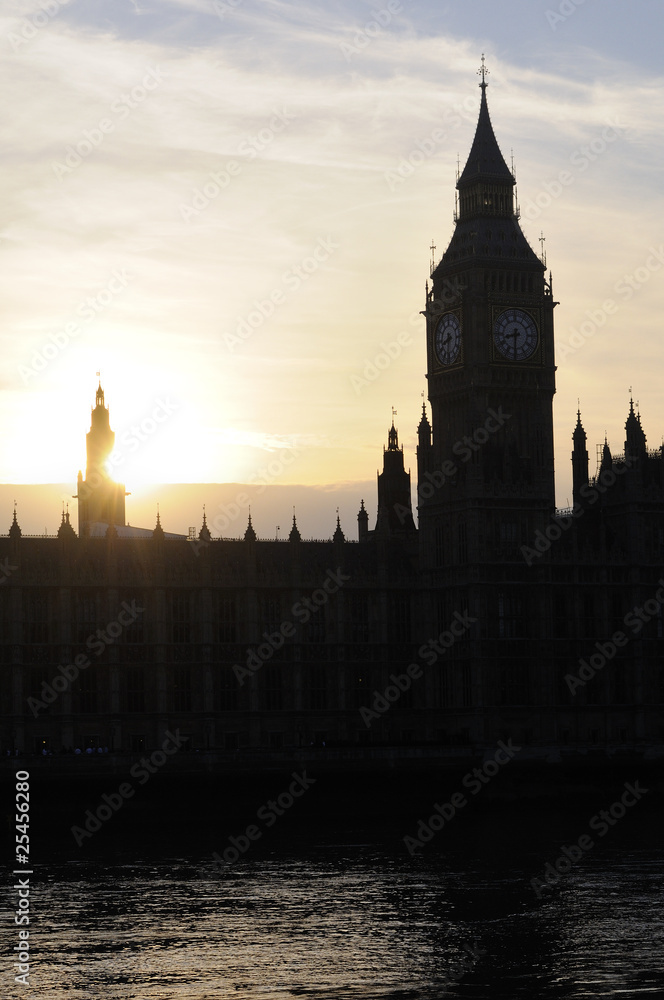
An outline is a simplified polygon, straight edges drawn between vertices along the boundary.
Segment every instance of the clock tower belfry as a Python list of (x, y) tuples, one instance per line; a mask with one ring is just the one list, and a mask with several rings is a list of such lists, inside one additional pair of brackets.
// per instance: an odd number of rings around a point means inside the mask
[(458, 202), (452, 239), (427, 284), (426, 308), (428, 397), (431, 405), (432, 442), (418, 450), (418, 498), (422, 564), (429, 569), (520, 557), (520, 545), (528, 542), (555, 510), (552, 401), (555, 390), (552, 287), (544, 265), (521, 231), (515, 199), (515, 177), (503, 158), (494, 134), (487, 103), (487, 72), (482, 56), (480, 112), (476, 132), (467, 163), (457, 179)]

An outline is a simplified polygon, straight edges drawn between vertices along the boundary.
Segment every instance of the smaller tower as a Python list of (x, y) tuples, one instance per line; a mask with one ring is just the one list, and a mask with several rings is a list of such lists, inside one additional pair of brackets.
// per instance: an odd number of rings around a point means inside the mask
[(291, 529), (289, 535), (289, 541), (293, 542), (297, 542), (301, 541), (301, 535), (299, 530), (297, 526), (295, 512), (293, 512), (293, 520)]
[(422, 407), (422, 414), (418, 429), (417, 465), (418, 469), (418, 484), (422, 484), (427, 473), (431, 473), (432, 457), (432, 439), (431, 426), (428, 420), (425, 403), (423, 400)]
[(251, 512), (249, 509), (248, 520), (248, 524), (244, 536), (244, 540), (251, 543), (256, 542), (257, 538), (255, 531), (252, 524)]
[(91, 427), (86, 437), (87, 462), (85, 480), (79, 470), (77, 484), (79, 534), (86, 534), (92, 524), (99, 522), (109, 525), (125, 525), (125, 486), (113, 481), (109, 475), (106, 465), (114, 447), (115, 435), (110, 426), (108, 409), (104, 403), (104, 392), (99, 382), (95, 400), (95, 406), (91, 412)]
[(640, 414), (635, 413), (633, 404), (633, 400), (630, 396), (630, 410), (625, 425), (626, 432), (625, 449), (625, 457), (630, 459), (645, 458), (647, 453), (646, 448), (646, 437), (641, 425)]
[(369, 537), (369, 517), (364, 504), (363, 498), (361, 501), (361, 506), (357, 516), (358, 522), (358, 540), (361, 542), (367, 541)]
[(580, 409), (577, 409), (577, 423), (573, 433), (573, 450), (571, 455), (573, 468), (573, 503), (580, 501), (580, 491), (582, 486), (588, 483), (589, 473), (589, 458), (587, 448), (587, 436), (581, 422)]
[(415, 534), (415, 527), (412, 512), (410, 473), (405, 471), (403, 449), (399, 447), (397, 430), (394, 424), (395, 410), (393, 413), (392, 424), (388, 432), (388, 445), (384, 451), (383, 472), (378, 474), (378, 510), (376, 528), (376, 535), (392, 535)]
[(209, 543), (212, 537), (210, 530), (207, 524), (205, 507), (204, 505), (203, 516), (203, 521), (202, 526), (199, 533), (199, 541), (205, 544)]

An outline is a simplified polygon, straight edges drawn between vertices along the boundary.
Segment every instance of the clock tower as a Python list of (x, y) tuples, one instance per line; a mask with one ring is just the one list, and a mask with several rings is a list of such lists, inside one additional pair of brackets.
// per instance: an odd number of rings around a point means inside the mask
[(458, 200), (453, 237), (427, 283), (426, 316), (428, 397), (431, 405), (431, 430), (425, 413), (418, 434), (418, 500), (422, 566), (442, 581), (447, 568), (520, 558), (520, 545), (530, 543), (536, 530), (544, 526), (555, 509), (552, 404), (555, 387), (552, 286), (544, 265), (522, 233), (515, 198), (515, 179), (499, 148), (489, 116), (485, 65), (482, 57), (480, 116), (468, 160), (457, 181)]

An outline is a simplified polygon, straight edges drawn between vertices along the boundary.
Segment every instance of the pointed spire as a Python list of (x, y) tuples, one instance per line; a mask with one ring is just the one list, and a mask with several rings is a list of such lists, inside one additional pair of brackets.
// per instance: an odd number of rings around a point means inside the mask
[(394, 423), (394, 418), (397, 414), (397, 410), (392, 407), (392, 423), (388, 433), (388, 445), (387, 450), (391, 452), (399, 450), (398, 437), (398, 433)]
[(9, 538), (16, 540), (20, 538), (22, 534), (20, 527), (17, 520), (17, 513), (16, 500), (14, 503), (13, 519), (9, 531)]
[(67, 506), (67, 510), (65, 510), (65, 505), (63, 501), (62, 520), (57, 534), (59, 538), (75, 538), (76, 536), (73, 528), (70, 523), (68, 508), (68, 503)]
[(207, 525), (206, 518), (205, 504), (203, 507), (203, 521), (201, 529), (199, 533), (199, 540), (205, 542), (211, 541), (211, 533)]
[(625, 454), (633, 456), (646, 453), (646, 437), (641, 424), (640, 414), (635, 413), (631, 387), (630, 388), (630, 408), (628, 416), (625, 423), (626, 436), (625, 445)]
[(580, 408), (577, 408), (577, 423), (574, 430), (573, 434), (573, 438), (574, 442), (585, 442), (587, 437), (586, 433), (584, 429), (581, 421), (581, 417)]
[[(422, 403), (422, 412), (420, 422), (418, 426), (418, 435), (428, 431), (430, 436), (431, 429), (430, 422), (429, 424), (426, 408), (426, 404), (423, 397)], [(424, 393), (421, 394), (424, 398)]]
[(293, 521), (291, 530), (289, 536), (289, 541), (293, 542), (297, 542), (301, 541), (301, 535), (297, 526), (296, 521), (295, 511), (293, 511)]
[(339, 510), (337, 507), (337, 515), (336, 528), (333, 537), (333, 542), (337, 543), (341, 543), (345, 542), (345, 537), (340, 524)]
[(153, 531), (152, 538), (157, 541), (164, 541), (165, 535), (163, 529), (161, 525), (160, 518), (159, 505), (157, 505), (157, 516), (156, 523), (155, 527)]
[(496, 183), (506, 183), (511, 189), (515, 184), (514, 177), (506, 163), (498, 145), (490, 118), (486, 94), (486, 77), (488, 73), (482, 55), (482, 67), (480, 71), (482, 78), (480, 85), (482, 92), (478, 123), (474, 139), (468, 159), (456, 187), (461, 190), (481, 180)]
[(600, 466), (600, 471), (610, 470), (612, 469), (613, 461), (606, 434), (605, 432), (604, 444), (602, 450), (602, 458)]
[(364, 503), (363, 498), (361, 501), (361, 506), (357, 516), (358, 522), (358, 539), (360, 542), (368, 540), (369, 522), (369, 518)]
[(244, 540), (250, 542), (255, 542), (257, 537), (254, 529), (252, 523), (251, 512), (249, 508), (248, 525), (244, 536)]

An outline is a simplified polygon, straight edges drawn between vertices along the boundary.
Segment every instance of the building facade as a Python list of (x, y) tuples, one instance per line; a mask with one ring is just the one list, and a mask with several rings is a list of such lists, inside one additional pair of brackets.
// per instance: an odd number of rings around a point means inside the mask
[(466, 166), (458, 178), (458, 208), (451, 242), (431, 275), (424, 308), (429, 409), (423, 404), (417, 447), (417, 529), (411, 505), (410, 479), (393, 422), (378, 479), (378, 516), (373, 530), (363, 501), (356, 542), (345, 538), (339, 522), (329, 543), (302, 540), (294, 517), (288, 541), (259, 541), (249, 520), (243, 540), (213, 539), (204, 519), (197, 539), (166, 537), (159, 522), (146, 538), (125, 528), (124, 485), (113, 483), (103, 470), (114, 439), (100, 384), (88, 436), (86, 477), (78, 477), (79, 534), (64, 515), (57, 538), (24, 538), (16, 515), (0, 546), (4, 577), (0, 592), (0, 736), (5, 751), (43, 752), (104, 747), (137, 752), (160, 745), (168, 729), (186, 734), (189, 748), (203, 750), (361, 745), (424, 746), (492, 745), (500, 737), (555, 753), (653, 747), (664, 742), (664, 449), (648, 450), (640, 419), (630, 402), (624, 451), (614, 456), (605, 444), (596, 473), (591, 475), (580, 412), (573, 434), (573, 507), (563, 512), (555, 508), (552, 401), (555, 390), (554, 301), (551, 277), (520, 229), (512, 176), (493, 133), (483, 75), (478, 125)]

